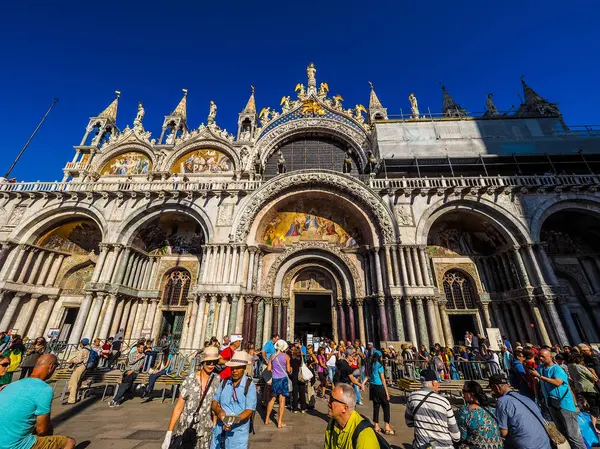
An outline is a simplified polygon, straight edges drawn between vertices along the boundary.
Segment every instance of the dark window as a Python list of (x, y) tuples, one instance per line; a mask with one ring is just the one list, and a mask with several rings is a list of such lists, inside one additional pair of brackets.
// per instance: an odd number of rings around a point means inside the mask
[(475, 309), (471, 284), (470, 281), (459, 272), (455, 271), (449, 271), (444, 275), (443, 282), (444, 290), (447, 301), (447, 309)]
[(187, 296), (189, 291), (191, 278), (188, 272), (183, 270), (175, 270), (168, 275), (166, 284), (163, 291), (163, 304), (167, 306), (187, 306)]

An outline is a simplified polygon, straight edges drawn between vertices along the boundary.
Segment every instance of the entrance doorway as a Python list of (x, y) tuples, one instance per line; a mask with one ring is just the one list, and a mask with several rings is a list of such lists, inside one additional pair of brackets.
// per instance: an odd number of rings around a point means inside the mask
[(314, 345), (316, 338), (320, 342), (324, 337), (333, 338), (333, 333), (331, 307), (331, 294), (318, 294), (294, 293), (295, 309), (294, 336), (305, 344), (307, 344), (307, 340), (312, 339)]
[(182, 336), (184, 319), (185, 317), (185, 312), (181, 312), (165, 311), (163, 314), (163, 319), (161, 332), (160, 336), (165, 335), (171, 334), (172, 338), (172, 342), (178, 346)]
[(448, 317), (449, 317), (450, 325), (454, 341), (456, 345), (464, 344), (464, 340), (465, 332), (468, 331), (475, 334), (479, 333), (475, 320), (475, 315), (471, 314), (449, 314)]
[(66, 311), (64, 315), (63, 321), (60, 327), (60, 334), (57, 341), (68, 341), (69, 336), (79, 311), (79, 308), (70, 307), (65, 309)]

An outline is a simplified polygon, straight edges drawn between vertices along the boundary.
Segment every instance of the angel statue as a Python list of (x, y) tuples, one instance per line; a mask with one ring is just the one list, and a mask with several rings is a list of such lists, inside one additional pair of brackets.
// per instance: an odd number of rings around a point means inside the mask
[(365, 106), (361, 104), (357, 104), (354, 109), (355, 113), (354, 117), (360, 124), (364, 123), (364, 118), (362, 114), (362, 112), (368, 113), (365, 107)]
[(326, 97), (329, 90), (328, 84), (326, 82), (322, 82), (319, 89), (318, 94), (319, 99), (323, 100)]
[(210, 125), (214, 123), (215, 121), (216, 116), (217, 112), (217, 106), (214, 101), (211, 100), (210, 103), (209, 114), (207, 119), (207, 123)]
[(270, 109), (270, 107), (264, 107), (261, 111), (259, 115), (260, 120), (261, 118), (261, 123), (263, 127), (269, 122), (269, 116), (271, 112)]
[(298, 97), (299, 99), (303, 99), (306, 95), (306, 93), (304, 85), (302, 83), (298, 83), (295, 88), (295, 91), (298, 92)]
[(342, 103), (344, 100), (342, 96), (338, 94), (333, 97), (334, 102), (333, 104), (333, 108), (339, 111), (342, 111), (343, 108)]
[(376, 158), (371, 151), (368, 151), (367, 156), (367, 165), (369, 169), (369, 173), (375, 173), (376, 168), (377, 164), (377, 160)]
[(280, 104), (282, 107), (282, 111), (284, 114), (290, 111), (291, 107), (290, 100), (290, 96), (285, 96), (281, 98)]
[(286, 173), (285, 159), (283, 154), (280, 150), (278, 153), (279, 159), (278, 157), (277, 168), (278, 174), (281, 174)]
[(414, 93), (410, 93), (409, 97), (408, 98), (410, 102), (411, 106), (411, 114), (412, 118), (419, 118), (419, 114), (418, 103)]
[(308, 86), (314, 86), (316, 89), (316, 69), (313, 62), (311, 62), (307, 68), (306, 70), (308, 79)]
[(347, 151), (346, 154), (346, 156), (343, 163), (343, 173), (350, 173), (352, 169), (352, 162), (351, 151)]
[(138, 111), (136, 117), (133, 122), (134, 128), (141, 127), (142, 127), (142, 121), (145, 115), (145, 111), (141, 102), (139, 102), (138, 105)]
[(493, 95), (494, 94), (490, 93), (487, 96), (486, 104), (487, 110), (485, 114), (485, 116), (492, 117), (499, 116), (500, 114), (492, 99)]

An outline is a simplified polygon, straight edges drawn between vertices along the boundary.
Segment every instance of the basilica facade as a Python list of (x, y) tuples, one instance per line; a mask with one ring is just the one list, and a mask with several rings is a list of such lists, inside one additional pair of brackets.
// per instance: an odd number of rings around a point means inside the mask
[(330, 94), (327, 82), (318, 83), (313, 63), (306, 68), (306, 83), (297, 83), (294, 95), (282, 97), (279, 108), (256, 108), (254, 89), (239, 117), (235, 136), (218, 126), (217, 104), (211, 101), (207, 122), (194, 129), (187, 122), (187, 90), (173, 112), (166, 116), (158, 139), (144, 128), (145, 109), (141, 103), (131, 127), (117, 128), (118, 97), (90, 122), (72, 160), (65, 165), (63, 182), (0, 183), (0, 328), (32, 338), (42, 335), (75, 344), (83, 337), (104, 339), (123, 329), (126, 340), (172, 334), (182, 350), (198, 348), (211, 337), (239, 333), (259, 346), (275, 332), (287, 340), (326, 337), (372, 341), (408, 341), (416, 345), (458, 345), (466, 331), (485, 333), (485, 328), (498, 328), (514, 341), (567, 344), (600, 341), (600, 211), (599, 178), (593, 174), (600, 163), (600, 133), (591, 128), (569, 128), (556, 105), (544, 99), (522, 81), (524, 95), (521, 107), (502, 114), (488, 95), (486, 112), (476, 117), (464, 110), (442, 86), (442, 114), (420, 113), (416, 94), (409, 94), (410, 113), (391, 118), (371, 86), (368, 106), (345, 107), (342, 96)]

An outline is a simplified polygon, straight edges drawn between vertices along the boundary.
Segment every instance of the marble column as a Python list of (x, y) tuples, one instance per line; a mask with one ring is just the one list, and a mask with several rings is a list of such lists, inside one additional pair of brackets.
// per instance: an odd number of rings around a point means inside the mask
[[(70, 344), (78, 344), (81, 338), (83, 331), (92, 303), (92, 293), (86, 293), (82, 301), (81, 305), (77, 314), (76, 319), (70, 334), (68, 342)], [(1, 322), (0, 324), (0, 328), (4, 328)]]
[(493, 274), (493, 270), (491, 269), (491, 265), (489, 259), (481, 257), (481, 263), (484, 273), (485, 271), (485, 276), (488, 282), (488, 286), (489, 290), (487, 290), (491, 292), (502, 291), (497, 285), (497, 280)]
[(18, 270), (22, 260), (25, 256), (27, 251), (27, 245), (19, 245), (15, 250), (15, 255), (12, 261), (12, 265), (9, 273), (6, 280), (14, 281), (17, 275)]
[(227, 330), (227, 334), (230, 335), (235, 334), (236, 332), (237, 313), (238, 307), (239, 295), (232, 295), (232, 299), (230, 311), (230, 316)]
[(288, 331), (287, 326), (288, 328), (288, 312), (289, 298), (282, 298), (281, 301), (281, 306), (282, 304), (281, 311), (282, 321), (281, 328), (282, 326), (281, 333), (281, 338), (285, 340), (287, 339)]
[(552, 299), (546, 299), (545, 304), (553, 327), (559, 341), (557, 342), (562, 346), (569, 346), (569, 341), (558, 312)]
[(0, 254), (0, 280), (4, 280), (6, 272), (10, 268), (11, 262), (15, 262), (15, 257), (19, 255), (19, 250), (18, 245), (15, 250), (15, 245), (10, 242), (3, 242), (0, 244), (2, 247)]
[(524, 287), (528, 288), (531, 287), (531, 282), (521, 254), (518, 247), (511, 248), (512, 255)]
[(215, 336), (216, 323), (216, 319), (215, 315), (217, 303), (217, 295), (215, 294), (210, 295), (210, 300), (209, 309), (206, 328), (206, 338), (207, 340)]
[(50, 272), (46, 280), (44, 285), (48, 287), (50, 286), (54, 286), (56, 280), (60, 269), (66, 256), (66, 255), (62, 254), (58, 254), (54, 259)]
[(117, 299), (115, 294), (109, 294), (106, 307), (106, 311), (103, 318), (99, 333), (94, 337), (98, 337), (103, 340), (109, 337), (109, 332), (113, 317), (114, 312), (116, 307), (116, 303)]
[(388, 322), (387, 324), (386, 307), (385, 309), (386, 302), (385, 297), (379, 295), (376, 299), (379, 311), (379, 336), (382, 341), (389, 341)]
[(344, 307), (343, 300), (342, 298), (338, 298), (337, 303), (338, 314), (340, 337), (342, 340), (347, 341), (345, 312)]
[(237, 277), (238, 281), (238, 284), (242, 286), (242, 287), (247, 285), (247, 279), (249, 263), (249, 252), (247, 246), (240, 246), (240, 254), (238, 268), (238, 273)]
[(514, 281), (510, 268), (509, 264), (508, 257), (505, 253), (502, 253), (498, 255), (498, 256), (500, 260), (500, 264), (502, 267), (503, 271), (505, 275), (507, 284), (510, 289), (513, 290), (517, 287)]
[(366, 337), (365, 327), (364, 308), (364, 298), (356, 298), (355, 300), (357, 308), (358, 319), (359, 331), (359, 337), (362, 344), (367, 344)]
[(407, 268), (405, 255), (404, 250), (402, 246), (399, 246), (395, 249), (398, 251), (399, 255), (399, 261), (402, 277), (402, 285), (406, 286), (411, 285), (409, 279), (407, 272)]
[(239, 246), (235, 245), (232, 249), (233, 254), (232, 257), (230, 273), (228, 281), (230, 285), (233, 285), (237, 283), (237, 276), (238, 258)]
[(430, 342), (433, 344), (440, 343), (440, 340), (438, 332), (438, 328), (437, 317), (435, 311), (437, 307), (434, 298), (430, 297), (425, 299), (427, 303), (427, 312), (429, 324), (429, 330)]
[(41, 268), (40, 273), (35, 282), (36, 286), (37, 285), (43, 286), (48, 278), (50, 271), (52, 263), (55, 257), (55, 253), (47, 251), (45, 251), (45, 259)]
[(114, 336), (118, 332), (120, 323), (122, 318), (125, 301), (123, 298), (118, 296), (117, 299), (117, 303), (113, 320), (112, 319), (112, 324), (109, 330), (109, 336)]
[(428, 286), (432, 285), (431, 273), (426, 252), (426, 248), (420, 247), (418, 249), (419, 259), (423, 276), (424, 286)]
[(149, 307), (145, 317), (143, 328), (143, 329), (147, 329), (151, 330), (153, 325), (156, 309), (158, 305), (158, 298), (151, 298), (149, 301)]
[(129, 299), (125, 297), (122, 301), (124, 303), (123, 312), (121, 319), (119, 323), (118, 330), (123, 330), (123, 333), (127, 327), (128, 322), (133, 300)]
[[(271, 336), (272, 331), (271, 327), (272, 313), (272, 306), (273, 298), (269, 297), (265, 297), (263, 300), (265, 306), (264, 309), (263, 333), (263, 340), (266, 342)], [(232, 309), (233, 311), (233, 306)]]
[(559, 298), (558, 303), (563, 317), (563, 321), (570, 341), (572, 345), (580, 344), (582, 341), (568, 306), (568, 301), (564, 298)]
[(528, 338), (526, 330), (524, 328), (526, 327), (526, 323), (523, 319), (519, 307), (515, 302), (511, 301), (510, 306), (514, 319), (515, 326), (518, 337), (521, 342), (525, 342)]
[(490, 301), (481, 301), (481, 308), (483, 315), (484, 319), (484, 323), (487, 328), (491, 328), (494, 326), (493, 325), (489, 309), (490, 305)]
[(510, 311), (510, 305), (507, 301), (503, 301), (498, 304), (498, 310), (503, 314), (505, 318), (504, 322), (505, 322), (508, 328), (508, 336), (512, 343), (520, 340), (519, 334), (517, 331), (517, 317), (513, 317)]
[(446, 346), (454, 347), (454, 342), (450, 323), (448, 315), (446, 306), (447, 300), (443, 299), (444, 300), (438, 300), (440, 310), (440, 314), (442, 325)]
[(254, 274), (254, 264), (256, 253), (255, 248), (250, 248), (249, 264), (248, 271), (248, 277), (246, 287), (247, 291), (252, 291), (253, 282)]
[(272, 325), (271, 332), (272, 334), (279, 333), (279, 306), (281, 299), (282, 298), (273, 298), (272, 320), (271, 321)]
[(397, 252), (397, 248), (393, 245), (389, 250), (391, 255), (394, 275), (395, 281), (395, 285), (398, 286), (402, 286), (403, 282), (400, 276), (400, 272), (398, 262)]
[(46, 330), (56, 303), (58, 296), (52, 295), (47, 297), (47, 299), (44, 304), (44, 308), (40, 317), (37, 327), (33, 333), (35, 338), (42, 336), (46, 337)]
[(203, 321), (205, 313), (206, 299), (206, 295), (201, 295), (198, 303), (198, 307), (196, 315), (196, 321), (194, 329), (194, 333), (192, 341), (192, 348), (202, 348), (203, 346), (202, 336), (203, 326)]
[(554, 271), (552, 263), (547, 254), (545, 250), (545, 245), (540, 243), (536, 245), (537, 251), (541, 258), (542, 264), (548, 277), (549, 283), (553, 285), (558, 285), (558, 280)]
[(419, 341), (421, 345), (425, 345), (426, 348), (429, 348), (429, 337), (427, 331), (426, 319), (424, 310), (423, 301), (421, 297), (415, 297), (414, 299), (416, 308), (417, 316), (418, 327), (419, 337)]
[[(179, 344), (179, 347), (186, 350), (183, 352), (187, 353), (188, 347), (189, 349), (188, 340), (193, 339), (193, 328), (192, 331), (192, 335), (190, 335), (190, 325), (193, 320), (195, 321), (193, 314), (195, 301), (189, 301), (187, 305), (183, 323), (181, 336)], [(196, 312), (197, 314), (197, 307)]]
[(419, 262), (419, 258), (418, 251), (416, 247), (411, 247), (412, 258), (412, 264), (414, 267), (415, 274), (416, 276), (416, 280), (417, 286), (422, 286), (424, 285), (423, 280), (423, 276)]
[(440, 340), (440, 344), (445, 347), (447, 346), (445, 338), (439, 306), (438, 307), (436, 303), (435, 311), (437, 324), (438, 326), (438, 335)]
[(118, 264), (118, 268), (113, 272), (113, 276), (111, 278), (111, 284), (123, 284), (123, 279), (131, 257), (131, 247), (126, 247), (122, 252), (119, 259)]
[(241, 295), (238, 302), (237, 310), (236, 323), (235, 333), (238, 334), (242, 334), (243, 330), (244, 314), (244, 304), (245, 304), (243, 295), (242, 297)]
[(398, 285), (393, 273), (392, 262), (390, 247), (391, 246), (387, 245), (385, 247), (385, 255), (386, 265), (387, 271), (388, 285), (394, 287)]
[(353, 343), (356, 338), (355, 319), (354, 314), (354, 310), (353, 306), (352, 301), (349, 297), (346, 301), (346, 303), (348, 310), (348, 317), (349, 329), (350, 334), (349, 336)]
[(36, 255), (34, 263), (30, 275), (26, 278), (25, 282), (28, 284), (35, 284), (36, 279), (40, 277), (39, 269), (42, 262), (44, 258), (45, 252), (41, 250), (36, 250)]
[(221, 303), (217, 329), (216, 334), (219, 341), (223, 341), (226, 312), (227, 310), (227, 305), (228, 299), (226, 295), (221, 295)]
[(138, 313), (138, 309), (140, 308), (140, 301), (136, 298), (131, 298), (131, 304), (130, 313), (126, 322), (125, 333), (125, 339), (130, 339), (137, 338), (133, 334), (133, 332), (137, 317)]
[(11, 321), (14, 316), (17, 309), (21, 300), (25, 294), (21, 293), (15, 293), (8, 306), (0, 322), (0, 329), (9, 330)]
[(542, 272), (537, 258), (533, 249), (533, 245), (526, 245), (527, 253), (530, 259), (531, 264), (534, 272), (537, 279), (537, 285), (541, 285), (546, 284), (544, 277)]
[(396, 330), (396, 337), (398, 341), (405, 341), (405, 335), (403, 321), (401, 306), (401, 297), (397, 296), (392, 297), (393, 305), (394, 317), (396, 324), (395, 328)]
[(402, 247), (403, 251), (404, 249), (404, 254), (406, 254), (406, 262), (408, 270), (409, 284), (411, 286), (416, 286), (414, 266), (411, 255), (410, 248), (408, 247)]
[(529, 314), (529, 309), (526, 303), (522, 300), (518, 300), (518, 305), (520, 309), (521, 313), (523, 317), (526, 330), (529, 341), (533, 344), (537, 343), (537, 338), (534, 330), (531, 326), (531, 322)]
[(252, 302), (250, 306), (250, 317), (249, 324), (248, 337), (247, 341), (254, 342), (256, 334), (257, 319), (258, 305), (258, 298), (254, 297)]
[(106, 294), (102, 292), (98, 292), (95, 299), (90, 311), (82, 337), (89, 338), (91, 342), (95, 337), (94, 332), (98, 324), (100, 315), (103, 307)]
[(490, 301), (490, 305), (494, 319), (502, 335), (504, 335), (508, 336), (509, 334), (505, 323), (503, 318), (503, 314), (501, 312), (498, 308), (498, 304), (494, 301)]
[(17, 318), (14, 328), (16, 328), (19, 334), (20, 334), (24, 337), (31, 337), (27, 331), (27, 329), (35, 316), (34, 314), (40, 295), (38, 294), (31, 294), (29, 300), (25, 306), (21, 310)]
[[(264, 312), (264, 303), (261, 297), (257, 307), (257, 317), (255, 337), (253, 342), (254, 342), (256, 348), (262, 348), (264, 340), (263, 334), (265, 317)], [(293, 330), (289, 337), (289, 341), (294, 341)]]
[(542, 344), (550, 346), (552, 343), (539, 307), (535, 299), (531, 298), (528, 302), (536, 325)]
[(232, 271), (231, 266), (231, 260), (232, 256), (231, 251), (232, 250), (231, 246), (227, 245), (225, 248), (225, 262), (224, 267), (223, 278), (222, 283), (226, 284), (229, 283), (229, 276)]
[(253, 298), (252, 296), (244, 296), (244, 309), (243, 332), (243, 338), (245, 342), (249, 341), (251, 326), (251, 310), (252, 306)]
[(408, 329), (407, 335), (412, 345), (418, 348), (419, 341), (418, 341), (412, 306), (411, 300), (408, 296), (405, 299), (404, 309), (406, 320), (406, 322)]
[(20, 270), (18, 278), (16, 280), (17, 283), (23, 283), (24, 281), (30, 266), (35, 253), (37, 253), (37, 249), (33, 248), (28, 248), (26, 256), (25, 261), (21, 270)]
[[(151, 337), (155, 345), (157, 343), (161, 336), (160, 334), (161, 330), (163, 314), (160, 305), (159, 299), (156, 298), (152, 300), (156, 306), (154, 310), (154, 317), (152, 321), (152, 327), (151, 325), (152, 330)], [(194, 348), (199, 348), (198, 346), (194, 346)]]
[(377, 287), (377, 293), (382, 295), (383, 291), (383, 283), (381, 265), (379, 252), (379, 248), (374, 248), (373, 254), (373, 258), (375, 263), (375, 268)]
[(103, 243), (99, 243), (100, 252), (98, 257), (98, 261), (95, 267), (91, 280), (92, 283), (97, 283), (100, 278), (109, 249), (109, 245)]
[(139, 306), (133, 333), (133, 337), (136, 338), (140, 337), (145, 322), (145, 318), (148, 310), (148, 300), (145, 298), (143, 298)]

